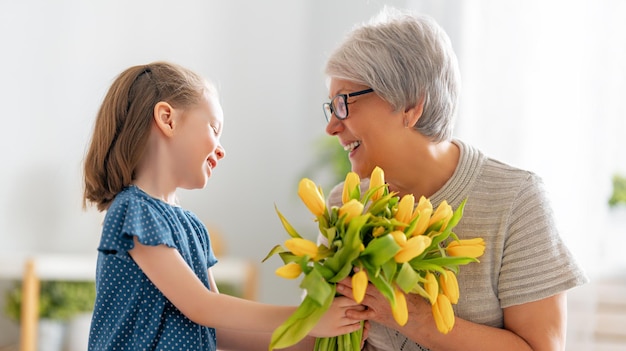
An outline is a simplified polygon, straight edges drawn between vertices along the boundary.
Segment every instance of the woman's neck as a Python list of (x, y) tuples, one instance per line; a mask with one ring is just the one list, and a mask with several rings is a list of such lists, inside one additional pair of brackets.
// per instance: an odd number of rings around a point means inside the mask
[(397, 192), (401, 196), (408, 194), (413, 194), (418, 200), (420, 196), (430, 197), (444, 186), (454, 173), (458, 164), (460, 156), (460, 150), (458, 146), (448, 140), (440, 143), (428, 143), (421, 147), (416, 149), (416, 153), (409, 154), (405, 157), (395, 159), (394, 162), (385, 169), (385, 178), (389, 186), (389, 190)]

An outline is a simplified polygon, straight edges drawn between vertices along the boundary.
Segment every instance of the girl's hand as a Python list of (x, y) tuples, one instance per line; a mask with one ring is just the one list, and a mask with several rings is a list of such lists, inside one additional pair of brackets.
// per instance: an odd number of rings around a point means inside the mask
[(348, 317), (348, 312), (360, 312), (364, 310), (364, 306), (356, 303), (353, 299), (344, 296), (340, 296), (335, 298), (328, 311), (325, 313), (317, 324), (309, 334), (316, 337), (328, 337), (341, 335), (350, 333), (357, 330), (361, 327), (360, 322), (363, 318), (355, 317)]

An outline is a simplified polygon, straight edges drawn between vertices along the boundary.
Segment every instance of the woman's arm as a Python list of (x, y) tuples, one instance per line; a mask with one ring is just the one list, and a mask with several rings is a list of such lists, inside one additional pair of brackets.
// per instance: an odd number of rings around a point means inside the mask
[[(280, 306), (260, 303), (217, 293), (206, 288), (176, 250), (165, 245), (151, 246), (140, 244), (135, 236), (134, 241), (135, 246), (129, 253), (133, 259), (152, 282), (185, 316), (196, 323), (219, 329), (227, 329), (266, 332), (271, 332), (286, 320), (295, 310), (296, 306)], [(359, 320), (346, 317), (346, 310), (359, 307), (353, 300), (346, 298), (336, 298), (329, 310), (310, 333), (315, 336), (333, 336), (351, 332), (359, 329)]]
[[(500, 351), (504, 349), (508, 351), (561, 351), (565, 349), (566, 324), (566, 293), (562, 293), (537, 301), (510, 307), (504, 309), (504, 329), (496, 328), (471, 322), (456, 317), (453, 329), (447, 334), (442, 334), (437, 330), (431, 311), (431, 305), (420, 296), (412, 294), (407, 295), (407, 302), (409, 310), (409, 320), (405, 326), (401, 327), (395, 322), (387, 300), (370, 284), (362, 304), (369, 308), (364, 311), (347, 311), (348, 316), (372, 320), (399, 331), (408, 338), (433, 351), (457, 350), (461, 347), (468, 351), (478, 350), (483, 351)], [(338, 287), (338, 291), (348, 295), (352, 293), (349, 280), (344, 280)]]

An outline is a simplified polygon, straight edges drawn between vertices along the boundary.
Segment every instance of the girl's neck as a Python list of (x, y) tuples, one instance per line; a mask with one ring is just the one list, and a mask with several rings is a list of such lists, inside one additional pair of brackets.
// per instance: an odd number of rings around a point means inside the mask
[(173, 206), (178, 206), (178, 201), (175, 190), (165, 191), (157, 184), (153, 182), (143, 181), (140, 179), (136, 179), (132, 184), (137, 187), (145, 193), (154, 198), (169, 204)]

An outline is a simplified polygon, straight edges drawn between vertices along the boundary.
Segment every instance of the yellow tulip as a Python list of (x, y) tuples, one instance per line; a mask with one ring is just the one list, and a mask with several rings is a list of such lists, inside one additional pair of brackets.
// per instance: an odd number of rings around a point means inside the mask
[(357, 303), (361, 303), (363, 301), (364, 297), (368, 284), (368, 278), (365, 270), (360, 270), (352, 276), (352, 283), (353, 295), (354, 299)]
[(453, 211), (450, 205), (449, 205), (445, 199), (437, 208), (435, 212), (432, 216), (429, 222), (429, 226), (439, 222), (439, 221), (443, 220), (443, 224), (441, 226), (439, 230), (441, 231), (445, 230), (446, 227), (453, 215)]
[(472, 239), (463, 239), (456, 241), (450, 242), (446, 248), (446, 252), (449, 256), (466, 257), (478, 258), (484, 253), (485, 249), (485, 241), (481, 238), (474, 238)]
[(429, 301), (431, 305), (435, 304), (437, 297), (439, 293), (439, 287), (437, 279), (435, 275), (431, 272), (427, 272), (425, 277), (426, 281), (425, 283), (424, 281), (424, 289), (428, 295)]
[(410, 234), (413, 236), (417, 236), (425, 234), (425, 232), (429, 225), (430, 217), (432, 213), (432, 208), (425, 208), (418, 212), (419, 217), (413, 233)]
[(426, 209), (430, 209), (432, 214), (433, 207), (432, 204), (429, 199), (423, 196), (421, 196), (415, 209), (416, 212), (418, 212), (422, 211)]
[(364, 206), (361, 202), (355, 199), (352, 199), (340, 207), (338, 211), (338, 215), (340, 218), (346, 214), (345, 223), (347, 223), (353, 218), (362, 214)]
[(436, 323), (437, 328), (441, 333), (446, 334), (453, 328), (455, 322), (455, 318), (451, 303), (446, 295), (441, 294), (437, 296), (436, 303), (432, 305), (432, 311), (434, 319)]
[(396, 214), (395, 214), (394, 218), (399, 221), (405, 223), (405, 226), (396, 227), (396, 229), (401, 229), (408, 225), (411, 221), (413, 213), (414, 204), (415, 200), (413, 194), (408, 194), (403, 196), (399, 202)]
[(405, 233), (401, 231), (397, 230), (390, 233), (390, 234), (394, 239), (397, 244), (402, 247), (406, 244), (407, 240)]
[(285, 241), (285, 245), (294, 255), (299, 256), (303, 256), (307, 255), (312, 258), (316, 257), (318, 253), (318, 246), (313, 242), (309, 240), (301, 238), (292, 238)]
[(459, 290), (458, 281), (456, 275), (451, 270), (446, 270), (444, 274), (439, 275), (439, 283), (444, 293), (449, 299), (452, 304), (456, 304), (458, 301), (460, 295)]
[(350, 195), (360, 183), (360, 179), (358, 175), (354, 172), (349, 172), (346, 176), (343, 188), (342, 195), (342, 202), (343, 204), (347, 203), (351, 199)]
[(408, 320), (408, 309), (406, 301), (406, 296), (401, 290), (394, 286), (395, 306), (392, 305), (392, 314), (395, 320), (400, 326), (404, 326)]
[(397, 263), (403, 263), (407, 262), (423, 253), (426, 248), (431, 244), (432, 240), (429, 236), (419, 235), (418, 236), (414, 236), (407, 240), (400, 250), (395, 254), (394, 258)]
[(325, 201), (320, 189), (316, 185), (313, 181), (307, 178), (303, 178), (299, 183), (298, 190), (298, 194), (301, 199), (307, 207), (314, 215), (318, 217), (324, 214), (326, 209)]
[(384, 171), (380, 167), (376, 166), (372, 172), (370, 178), (369, 189), (379, 189), (372, 195), (371, 199), (374, 201), (380, 199), (384, 193), (384, 189), (383, 185), (385, 184), (384, 175)]
[(286, 279), (294, 279), (298, 277), (302, 272), (301, 266), (298, 264), (292, 262), (276, 269), (275, 273), (279, 276)]
[(386, 232), (386, 228), (382, 226), (377, 226), (379, 227), (375, 227), (372, 232), (373, 237), (377, 237), (380, 236)]

